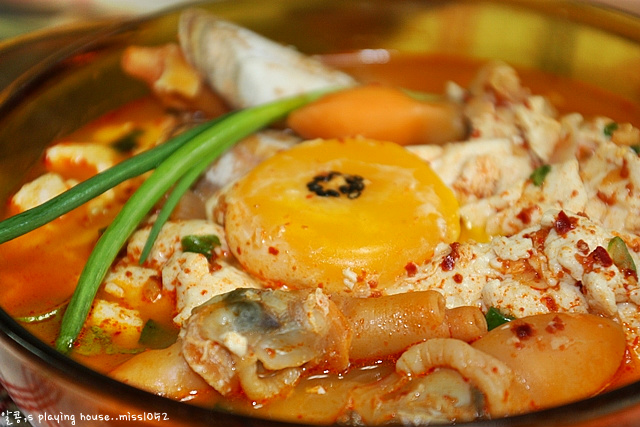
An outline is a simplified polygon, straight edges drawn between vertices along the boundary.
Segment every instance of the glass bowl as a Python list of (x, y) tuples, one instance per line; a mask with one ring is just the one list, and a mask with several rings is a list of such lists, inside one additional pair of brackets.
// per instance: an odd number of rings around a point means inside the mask
[[(217, 14), (307, 53), (347, 52), (368, 49), (386, 49), (412, 53), (454, 54), (482, 60), (501, 59), (521, 69), (535, 69), (574, 79), (605, 89), (626, 98), (622, 106), (640, 119), (637, 109), (640, 104), (640, 18), (617, 10), (572, 1), (318, 0), (228, 0), (199, 5)], [(113, 108), (145, 94), (146, 87), (122, 74), (119, 64), (120, 55), (128, 44), (152, 45), (174, 40), (179, 9), (134, 21), (93, 23), (7, 42), (0, 45), (0, 139), (0, 197), (3, 201), (25, 178), (25, 174), (40, 157), (45, 144), (68, 133)], [(133, 424), (167, 426), (284, 426), (284, 423), (244, 417), (174, 401), (130, 387), (99, 374), (62, 355), (27, 332), (6, 313), (0, 309), (0, 381), (33, 426), (129, 426)], [(640, 382), (580, 402), (519, 416), (471, 423), (478, 426), (619, 426), (640, 424)], [(2, 426), (7, 409), (0, 416)]]

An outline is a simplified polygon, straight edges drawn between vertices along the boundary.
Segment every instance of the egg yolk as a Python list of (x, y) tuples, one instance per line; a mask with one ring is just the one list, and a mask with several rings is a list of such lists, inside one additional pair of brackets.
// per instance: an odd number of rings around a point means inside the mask
[(355, 287), (380, 288), (395, 281), (400, 276), (412, 273), (413, 268), (431, 257), (437, 243), (456, 241), (460, 232), (458, 204), (453, 194), (423, 160), (396, 144), (360, 138), (308, 141), (277, 154), (259, 165), (232, 186), (226, 195), (225, 230), (229, 247), (246, 270), (258, 277), (275, 284), (293, 287), (323, 287), (332, 292), (348, 291)]

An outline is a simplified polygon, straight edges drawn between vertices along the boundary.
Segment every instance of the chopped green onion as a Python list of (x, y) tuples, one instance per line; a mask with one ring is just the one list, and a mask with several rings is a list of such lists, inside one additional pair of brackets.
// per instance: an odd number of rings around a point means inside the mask
[(618, 123), (614, 122), (610, 122), (604, 126), (603, 131), (604, 135), (610, 138), (613, 134), (618, 128), (619, 127)]
[(138, 343), (148, 348), (157, 349), (161, 349), (166, 348), (175, 343), (178, 337), (178, 330), (165, 327), (152, 319), (149, 319), (145, 324), (141, 332), (141, 334)]
[(78, 342), (76, 350), (79, 354), (86, 356), (91, 356), (101, 354), (106, 354), (110, 355), (115, 354), (136, 354), (144, 351), (144, 348), (126, 348), (118, 346), (114, 344), (111, 335), (101, 328), (97, 326), (91, 326), (85, 330)]
[(551, 170), (551, 166), (547, 164), (541, 166), (534, 170), (530, 176), (530, 178), (532, 182), (535, 186), (541, 186), (543, 183), (546, 177)]
[(630, 148), (637, 154), (635, 155), (640, 155), (640, 145), (631, 145)]
[(156, 167), (180, 147), (212, 125), (208, 123), (189, 130), (156, 147), (132, 157), (76, 185), (70, 189), (42, 204), (1, 221), (0, 226), (0, 244), (21, 236), (48, 223), (78, 207), (128, 179), (138, 176)]
[(491, 330), (505, 323), (509, 322), (515, 318), (501, 313), (498, 309), (494, 307), (490, 307), (485, 316), (487, 322), (488, 330)]
[(610, 255), (612, 259), (614, 264), (622, 271), (627, 270), (637, 272), (635, 263), (623, 239), (618, 236), (616, 236), (609, 241), (608, 245), (607, 250)]
[(88, 314), (100, 284), (123, 245), (138, 225), (151, 209), (175, 183), (196, 166), (213, 161), (239, 140), (267, 125), (286, 116), (290, 112), (316, 99), (332, 90), (325, 89), (299, 95), (231, 113), (219, 121), (209, 125), (201, 132), (173, 152), (168, 158), (164, 159), (125, 204), (120, 212), (98, 240), (81, 274), (75, 291), (63, 318), (60, 333), (56, 341), (57, 350), (65, 353), (71, 350)]
[(110, 146), (117, 151), (122, 153), (126, 153), (131, 151), (138, 147), (138, 140), (140, 136), (144, 134), (144, 130), (140, 129), (133, 129), (133, 130), (121, 137), (112, 142)]
[(18, 322), (30, 324), (31, 323), (37, 323), (45, 321), (50, 319), (56, 317), (62, 313), (66, 306), (66, 304), (58, 306), (47, 312), (38, 314), (37, 315), (18, 317), (16, 319)]
[(440, 102), (444, 100), (443, 96), (439, 94), (429, 93), (431, 92), (425, 92), (414, 90), (404, 88), (400, 88), (404, 93), (410, 97), (418, 101), (425, 102)]
[(187, 235), (182, 238), (181, 242), (183, 251), (202, 254), (209, 258), (213, 255), (213, 251), (216, 246), (220, 246), (221, 243), (219, 237), (215, 235)]

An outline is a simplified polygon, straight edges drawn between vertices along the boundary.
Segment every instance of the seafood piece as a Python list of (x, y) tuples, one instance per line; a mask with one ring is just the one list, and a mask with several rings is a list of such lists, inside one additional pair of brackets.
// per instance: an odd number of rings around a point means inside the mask
[[(609, 319), (587, 314), (550, 313), (514, 320), (491, 331), (470, 345), (462, 341), (449, 338), (435, 338), (411, 347), (397, 360), (395, 373), (375, 384), (358, 387), (352, 390), (350, 408), (367, 423), (378, 424), (393, 421), (408, 425), (420, 425), (433, 423), (472, 420), (482, 416), (500, 417), (558, 405), (589, 397), (606, 387), (621, 366), (625, 351), (625, 335), (620, 325)], [(442, 377), (448, 381), (444, 386)]]
[(181, 48), (188, 61), (206, 78), (208, 83), (232, 108), (243, 108), (257, 105), (280, 98), (316, 89), (354, 85), (354, 79), (346, 74), (323, 65), (319, 60), (306, 56), (290, 47), (286, 47), (230, 22), (222, 20), (200, 9), (189, 9), (181, 14), (178, 33)]
[[(533, 409), (532, 400), (524, 384), (511, 368), (497, 358), (474, 348), (465, 342), (449, 338), (436, 338), (414, 346), (405, 352), (396, 362), (396, 372), (378, 383), (366, 385), (353, 390), (351, 398), (351, 409), (368, 424), (377, 425), (391, 422), (406, 425), (422, 425), (436, 422), (468, 421), (484, 416), (498, 417), (520, 413), (527, 409)], [(445, 379), (449, 383), (440, 389)]]
[(348, 410), (345, 417), (345, 425), (375, 425), (396, 424), (406, 426), (419, 426), (437, 424), (449, 424), (454, 420), (458, 422), (473, 421), (483, 414), (483, 404), (475, 387), (456, 370), (447, 368), (438, 368), (429, 374), (410, 378), (398, 373), (394, 373), (373, 384), (363, 385), (355, 388), (350, 392)]
[[(454, 337), (472, 341), (484, 335), (487, 330), (485, 318), (479, 309), (470, 306), (445, 311), (443, 297), (437, 292), (430, 291), (376, 298), (357, 298), (335, 294), (327, 297), (321, 289), (292, 291), (240, 289), (216, 297), (194, 310), (192, 316), (184, 322), (181, 334), (185, 358), (193, 369), (222, 394), (228, 394), (240, 389), (252, 399), (266, 400), (281, 394), (294, 385), (303, 369), (317, 368), (339, 373), (348, 367), (351, 361), (377, 360), (397, 355), (414, 344), (437, 337)], [(260, 377), (270, 380), (258, 381)]]
[[(486, 319), (481, 311), (475, 307), (460, 307), (453, 309), (445, 309), (444, 297), (438, 292), (426, 291), (371, 298), (354, 298), (350, 296), (335, 294), (331, 296), (341, 311), (346, 317), (353, 332), (349, 353), (350, 360), (374, 360), (398, 354), (415, 344), (436, 337), (450, 337), (470, 342), (483, 336), (487, 331)], [(372, 346), (373, 341), (378, 344)]]
[(181, 331), (182, 349), (185, 358), (192, 369), (203, 377), (211, 386), (224, 395), (236, 392), (240, 388), (250, 399), (261, 401), (283, 394), (297, 382), (304, 368), (310, 368), (320, 364), (324, 367), (338, 372), (348, 367), (348, 348), (351, 338), (346, 320), (334, 304), (321, 290), (285, 291), (265, 291), (250, 289), (239, 289), (212, 299), (195, 310)]
[(445, 367), (454, 369), (459, 372), (479, 389), (485, 397), (486, 412), (496, 417), (519, 413), (530, 407), (531, 398), (525, 386), (515, 374), (507, 365), (490, 355), (477, 350), (470, 345), (459, 340), (443, 338), (430, 340), (412, 347), (402, 355), (396, 364), (396, 370), (404, 375), (416, 376), (425, 374), (438, 367)]
[(224, 261), (218, 260), (213, 264), (202, 254), (196, 253), (180, 253), (171, 257), (162, 270), (162, 278), (165, 289), (176, 289), (176, 314), (172, 320), (179, 326), (191, 316), (192, 310), (204, 303), (215, 296), (223, 294), (239, 288), (261, 288), (260, 284), (252, 277), (243, 271), (230, 265)]
[(472, 346), (500, 360), (512, 369), (518, 377), (523, 379), (535, 402), (536, 407), (542, 408), (555, 406), (590, 397), (606, 387), (619, 369), (624, 357), (626, 344), (624, 331), (620, 325), (612, 320), (596, 315), (572, 313), (550, 313), (513, 320), (493, 330), (480, 339), (474, 342)]
[(145, 82), (165, 106), (181, 110), (190, 110), (203, 111), (206, 115), (214, 117), (222, 114), (228, 110), (223, 101), (204, 83), (203, 76), (188, 64), (177, 44), (172, 43), (157, 47), (129, 46), (123, 54), (121, 61), (123, 70), (127, 73)]
[(120, 381), (138, 388), (163, 396), (179, 400), (183, 399), (188, 400), (198, 392), (210, 389), (209, 385), (197, 374), (189, 366), (182, 355), (181, 350), (182, 343), (179, 341), (169, 347), (164, 349), (146, 351), (128, 360), (110, 372), (110, 376)]

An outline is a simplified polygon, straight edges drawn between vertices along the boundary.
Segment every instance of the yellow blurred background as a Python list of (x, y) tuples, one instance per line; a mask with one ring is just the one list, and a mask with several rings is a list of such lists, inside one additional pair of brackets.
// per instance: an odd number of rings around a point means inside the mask
[[(48, 27), (62, 25), (80, 20), (88, 20), (107, 17), (126, 17), (153, 13), (166, 8), (189, 2), (189, 0), (0, 0), (0, 39), (5, 39)], [(624, 10), (640, 15), (640, 0), (589, 0), (595, 3), (599, 3), (611, 8)]]
[(0, 0), (0, 39), (4, 39), (17, 36), (44, 28), (63, 25), (80, 20), (88, 20), (100, 18), (117, 16), (126, 17), (153, 13), (163, 9), (187, 2), (189, 0)]

